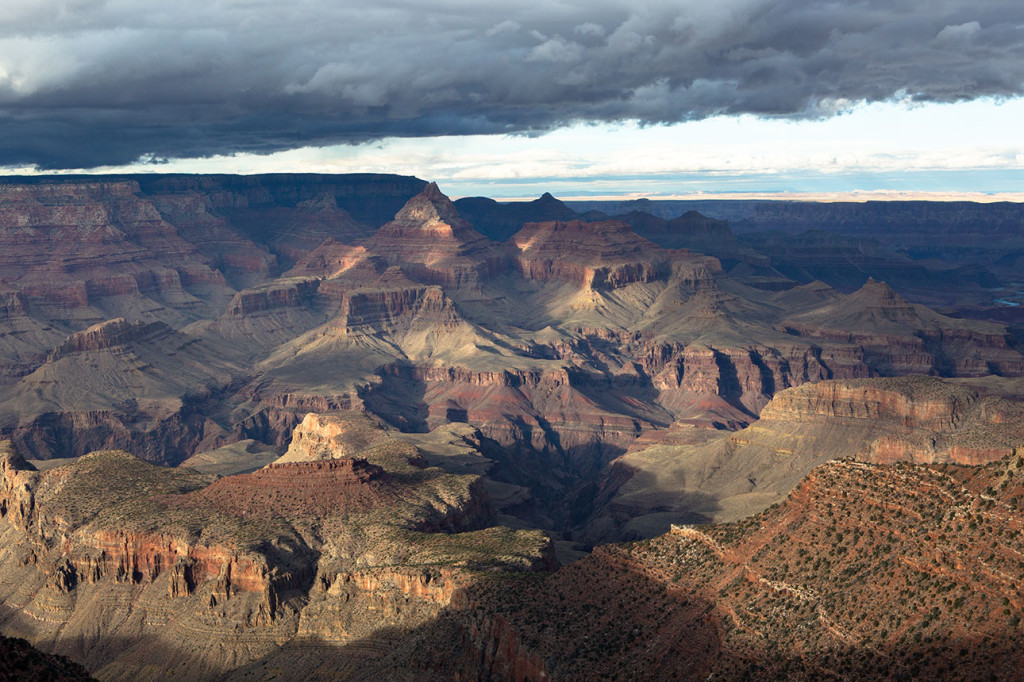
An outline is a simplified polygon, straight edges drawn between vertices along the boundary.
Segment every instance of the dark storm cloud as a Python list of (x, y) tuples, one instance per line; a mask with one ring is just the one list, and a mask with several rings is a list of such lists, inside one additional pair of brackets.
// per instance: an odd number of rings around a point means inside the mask
[(464, 0), (345, 2), (334, 0), (213, 0), (154, 3), (147, 0), (5, 0), (0, 26), (0, 165), (36, 164), (47, 169), (128, 163), (140, 157), (195, 157), (370, 140), (386, 136), (540, 132), (566, 122), (636, 119), (646, 123), (667, 123), (725, 114), (801, 117), (827, 116), (856, 102), (886, 100), (955, 101), (987, 96), (1017, 96), (1024, 90), (1024, 5), (1017, 0), (865, 0), (854, 2), (740, 0), (649, 2), (579, 0), (481, 3)]

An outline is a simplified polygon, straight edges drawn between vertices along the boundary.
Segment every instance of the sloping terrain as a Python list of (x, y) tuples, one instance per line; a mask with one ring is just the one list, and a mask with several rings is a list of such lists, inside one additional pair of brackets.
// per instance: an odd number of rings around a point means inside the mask
[[(151, 461), (171, 464), (246, 439), (283, 449), (305, 414), (366, 409), (399, 429), (420, 433), (463, 422), (478, 428), (495, 466), (490, 475), (509, 485), (530, 487), (552, 530), (577, 530), (599, 494), (595, 475), (639, 443), (670, 443), (685, 429), (694, 444), (753, 423), (776, 393), (808, 382), (917, 373), (955, 377), (1024, 375), (1024, 358), (1006, 326), (947, 317), (905, 300), (880, 282), (845, 296), (818, 282), (796, 287), (771, 272), (769, 262), (734, 239), (727, 224), (691, 213), (672, 220), (630, 218), (655, 241), (640, 237), (628, 223), (589, 215), (587, 223), (551, 196), (517, 207), (461, 201), (481, 223), (479, 232), (434, 184), (388, 176), (158, 176), (2, 184), (1, 236), (6, 242), (0, 341), (9, 350), (0, 387), (0, 429), (35, 459), (78, 456), (95, 449), (124, 448)], [(491, 241), (523, 217), (556, 219), (519, 225), (505, 242)]]
[(0, 679), (33, 682), (51, 681), (56, 682), (69, 682), (75, 680), (94, 680), (84, 668), (62, 657), (44, 654), (33, 647), (25, 640), (0, 636)]
[(606, 473), (587, 529), (593, 541), (608, 541), (625, 534), (643, 538), (665, 530), (671, 523), (730, 521), (756, 512), (784, 498), (812, 468), (834, 458), (849, 457), (866, 462), (889, 464), (897, 462), (984, 464), (1010, 455), (1017, 447), (1024, 447), (1024, 403), (982, 394), (968, 386), (931, 377), (915, 376), (881, 379), (830, 380), (781, 391), (762, 411), (759, 421), (735, 433), (708, 434), (684, 427), (636, 440), (629, 452), (615, 460)]
[[(428, 465), (416, 447), (382, 430), (368, 417), (315, 418), (311, 415), (300, 427), (288, 457), (259, 471), (218, 478), (189, 469), (156, 467), (122, 451), (100, 451), (43, 472), (35, 471), (9, 443), (0, 443), (0, 622), (5, 632), (23, 636), (84, 663), (103, 679), (132, 679), (155, 670), (184, 679), (216, 678), (291, 643), (313, 639), (336, 646), (368, 638), (363, 657), (389, 645), (388, 627), (413, 627), (435, 616), (480, 571), (523, 571), (552, 566), (549, 541), (541, 533), (491, 526), (494, 513), (478, 476), (450, 474)], [(348, 664), (359, 667), (361, 657), (352, 655)]]
[[(839, 460), (815, 469), (782, 504), (740, 522), (713, 526), (681, 526), (659, 537), (636, 544), (600, 547), (589, 557), (538, 580), (491, 582), (470, 590), (469, 606), (451, 608), (434, 628), (419, 630), (420, 643), (404, 656), (442, 677), (544, 679), (843, 679), (1017, 679), (1022, 662), (1020, 621), (1024, 614), (1020, 504), (1024, 462), (1015, 454), (984, 467), (953, 465), (875, 465)], [(460, 641), (463, 655), (440, 655), (444, 642)]]
[[(934, 276), (945, 268), (881, 246), (855, 252), (848, 242), (821, 245), (820, 273), (843, 283), (835, 290), (791, 257), (787, 270), (724, 222), (693, 213), (674, 216), (578, 214), (551, 196), (514, 206), (476, 199), (451, 202), (434, 183), (391, 176), (149, 176), (0, 181), (0, 437), (0, 567), (0, 630), (83, 663), (100, 678), (372, 679), (597, 678), (971, 677), (972, 669), (1010, 678), (1019, 662), (1021, 464), (1024, 362), (1018, 331), (1003, 324), (941, 314), (866, 276), (872, 268), (888, 267), (901, 287), (920, 276), (952, 297), (963, 278)], [(553, 573), (555, 556), (568, 564), (599, 543), (654, 538), (634, 545), (603, 547)]]

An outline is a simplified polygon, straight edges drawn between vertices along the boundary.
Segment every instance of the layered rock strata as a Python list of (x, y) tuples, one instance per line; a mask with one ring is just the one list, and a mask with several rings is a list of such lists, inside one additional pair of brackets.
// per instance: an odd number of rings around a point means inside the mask
[(0, 444), (0, 507), (2, 627), (86, 663), (102, 677), (133, 675), (156, 666), (187, 680), (221, 677), (280, 655), (289, 656), (297, 670), (316, 666), (321, 659), (314, 649), (296, 658), (289, 649), (311, 637), (340, 649), (370, 640), (372, 649), (348, 656), (348, 664), (360, 666), (377, 647), (387, 647), (397, 632), (429, 621), (474, 581), (474, 573), (459, 566), (502, 571), (551, 567), (549, 544), (541, 534), (487, 526), (493, 513), (475, 476), (458, 476), (427, 467), (416, 449), (361, 421), (358, 435), (341, 422), (320, 418), (307, 421), (302, 442), (335, 443), (335, 457), (274, 464), (260, 471), (217, 479), (194, 471), (157, 468), (122, 452), (93, 453), (75, 462), (43, 472), (34, 471), (8, 443)]

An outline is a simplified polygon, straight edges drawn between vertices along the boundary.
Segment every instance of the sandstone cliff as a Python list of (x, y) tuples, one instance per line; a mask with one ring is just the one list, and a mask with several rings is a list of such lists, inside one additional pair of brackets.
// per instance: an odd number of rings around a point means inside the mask
[(757, 511), (783, 498), (811, 468), (834, 458), (850, 458), (877, 463), (897, 462), (983, 464), (1006, 457), (1024, 445), (1024, 403), (981, 394), (967, 386), (930, 377), (911, 377), (820, 381), (781, 391), (762, 410), (759, 420), (734, 434), (702, 434), (691, 429), (670, 430), (659, 443), (656, 432), (636, 442), (609, 470), (588, 529), (594, 539), (611, 539), (624, 532), (646, 537), (673, 522), (693, 522), (699, 520), (732, 520)]
[[(337, 456), (324, 461), (282, 462), (256, 472), (217, 479), (193, 471), (159, 468), (121, 452), (99, 452), (45, 472), (33, 471), (7, 443), (0, 446), (0, 576), (0, 592), (7, 607), (0, 615), (3, 628), (88, 664), (100, 677), (127, 678), (156, 666), (187, 680), (222, 676), (310, 637), (339, 648), (369, 638), (386, 646), (392, 635), (386, 627), (413, 627), (434, 617), (475, 579), (472, 569), (523, 570), (551, 566), (547, 540), (541, 534), (488, 526), (493, 513), (476, 477), (453, 475), (426, 466), (416, 448), (364, 423), (362, 435), (343, 434), (342, 422), (321, 418), (306, 422), (304, 440), (338, 444)], [(297, 668), (316, 663), (316, 658), (297, 657)], [(348, 658), (357, 665), (370, 651)]]
[(509, 240), (519, 252), (517, 259), (518, 267), (525, 278), (538, 281), (560, 280), (586, 287), (615, 289), (635, 282), (649, 282), (666, 275), (669, 269), (670, 255), (653, 244), (635, 234), (625, 222), (564, 222), (528, 223)]

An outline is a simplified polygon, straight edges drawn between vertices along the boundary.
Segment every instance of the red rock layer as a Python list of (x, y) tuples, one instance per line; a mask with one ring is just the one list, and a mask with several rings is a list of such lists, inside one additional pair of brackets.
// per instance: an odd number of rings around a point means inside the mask
[(326, 517), (332, 514), (362, 512), (381, 506), (395, 499), (394, 494), (387, 488), (383, 470), (361, 459), (346, 458), (311, 462), (275, 464), (256, 472), (226, 477), (199, 491), (166, 499), (169, 505), (176, 507), (212, 508), (237, 516), (252, 517), (284, 516), (289, 517)]
[(167, 325), (161, 322), (147, 323), (140, 322), (130, 323), (122, 318), (116, 318), (92, 326), (85, 330), (71, 335), (57, 348), (52, 351), (47, 359), (48, 362), (53, 362), (73, 353), (104, 350), (132, 343), (147, 343), (158, 337), (166, 336), (174, 333)]
[(857, 382), (843, 381), (830, 381), (778, 394), (762, 412), (763, 419), (784, 419), (798, 421), (809, 416), (846, 418), (864, 420), (894, 420), (907, 427), (940, 430), (956, 427), (963, 419), (968, 409), (979, 397), (967, 387), (922, 378), (918, 379), (875, 379)]
[(508, 259), (504, 249), (494, 244), (474, 230), (460, 217), (451, 201), (441, 193), (434, 183), (430, 183), (420, 194), (410, 200), (396, 216), (394, 220), (381, 227), (367, 243), (370, 251), (383, 257), (391, 264), (399, 264), (414, 278), (427, 284), (437, 284), (456, 289), (477, 286), (481, 278), (493, 276), (507, 267)]
[(80, 307), (102, 297), (140, 294), (155, 294), (172, 302), (180, 299), (183, 286), (225, 286), (223, 276), (211, 268), (208, 259), (166, 222), (153, 204), (139, 195), (138, 184), (131, 182), (98, 182), (0, 187), (0, 267), (8, 278), (31, 299), (48, 306)]
[(569, 282), (582, 286), (613, 289), (637, 282), (649, 282), (666, 275), (669, 269), (669, 253), (635, 234), (627, 223), (612, 221), (588, 223), (582, 221), (530, 223), (512, 237), (511, 242), (519, 251), (516, 262), (521, 273), (527, 279), (542, 281), (556, 280)]
[(319, 280), (294, 280), (290, 279), (263, 286), (255, 289), (248, 289), (238, 292), (227, 305), (227, 314), (234, 317), (240, 317), (283, 308), (294, 308), (312, 305), (315, 299), (320, 284)]
[(157, 532), (143, 532), (106, 528), (91, 529), (87, 532), (67, 533), (67, 525), (77, 520), (53, 517), (52, 512), (38, 506), (37, 493), (41, 486), (50, 485), (61, 476), (36, 473), (16, 452), (7, 441), (0, 444), (0, 518), (27, 533), (37, 545), (29, 553), (29, 560), (35, 562), (52, 547), (57, 547), (65, 560), (50, 576), (51, 585), (66, 593), (80, 582), (94, 583), (111, 578), (117, 581), (133, 583), (152, 583), (162, 576), (167, 577), (170, 596), (184, 596), (192, 593), (197, 584), (217, 580), (220, 592), (226, 597), (234, 590), (261, 592), (271, 588), (268, 566), (261, 557), (243, 553), (232, 547), (187, 542), (177, 537)]

